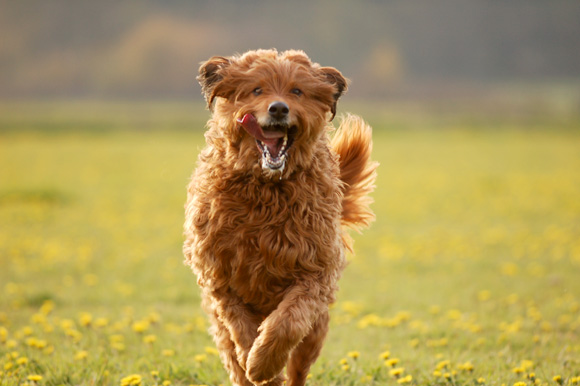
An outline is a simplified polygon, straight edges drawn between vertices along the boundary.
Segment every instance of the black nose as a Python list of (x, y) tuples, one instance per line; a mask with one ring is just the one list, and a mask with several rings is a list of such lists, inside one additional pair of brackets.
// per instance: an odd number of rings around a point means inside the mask
[(287, 104), (283, 102), (279, 101), (278, 101), (271, 103), (268, 108), (269, 115), (273, 118), (279, 120), (286, 118), (289, 112), (289, 108)]

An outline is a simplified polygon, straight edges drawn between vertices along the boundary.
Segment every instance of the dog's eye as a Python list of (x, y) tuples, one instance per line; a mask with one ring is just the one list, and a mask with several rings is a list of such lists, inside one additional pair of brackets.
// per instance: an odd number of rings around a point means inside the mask
[(291, 93), (297, 95), (297, 96), (301, 96), (303, 93), (299, 88), (293, 88), (291, 91)]
[(257, 96), (262, 94), (262, 90), (261, 87), (258, 87), (254, 89), (253, 92), (254, 95)]

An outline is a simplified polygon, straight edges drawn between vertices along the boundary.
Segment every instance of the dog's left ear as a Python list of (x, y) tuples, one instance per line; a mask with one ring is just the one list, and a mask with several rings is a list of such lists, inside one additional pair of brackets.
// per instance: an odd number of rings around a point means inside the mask
[(228, 67), (231, 63), (229, 59), (221, 56), (214, 56), (207, 61), (202, 63), (199, 69), (199, 76), (196, 78), (202, 87), (202, 92), (205, 98), (209, 108), (211, 108), (212, 103), (216, 96), (218, 96), (218, 85), (224, 77), (223, 70)]
[(337, 103), (339, 98), (346, 92), (347, 88), (347, 81), (345, 77), (336, 69), (332, 67), (321, 67), (320, 70), (325, 77), (327, 82), (335, 86), (336, 91), (333, 95), (334, 101), (331, 107), (332, 116), (330, 120), (334, 119), (336, 112)]

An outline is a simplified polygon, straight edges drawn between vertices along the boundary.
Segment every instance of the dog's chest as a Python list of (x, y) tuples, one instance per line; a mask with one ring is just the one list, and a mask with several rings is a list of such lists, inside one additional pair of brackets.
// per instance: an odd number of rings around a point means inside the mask
[(324, 194), (317, 186), (273, 185), (257, 187), (240, 186), (239, 189), (217, 194), (203, 210), (207, 215), (204, 233), (214, 241), (212, 254), (219, 260), (217, 266), (228, 279), (229, 286), (249, 304), (254, 304), (258, 309), (267, 310), (270, 304), (276, 304), (289, 286), (305, 275), (325, 271), (329, 265), (334, 264), (334, 259), (340, 259), (340, 196), (337, 186), (335, 194)]

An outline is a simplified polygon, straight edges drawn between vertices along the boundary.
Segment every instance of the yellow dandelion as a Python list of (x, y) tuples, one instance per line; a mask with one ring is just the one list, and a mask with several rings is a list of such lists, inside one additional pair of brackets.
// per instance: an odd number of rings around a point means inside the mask
[(393, 369), (389, 372), (390, 375), (398, 378), (399, 376), (403, 374), (405, 369), (401, 367)]
[(436, 369), (438, 370), (442, 370), (450, 367), (450, 360), (445, 360), (441, 361), (436, 365)]
[(143, 333), (144, 332), (148, 329), (150, 325), (149, 321), (145, 320), (141, 321), (137, 321), (132, 324), (132, 328), (135, 332), (139, 333)]
[(464, 363), (459, 365), (458, 368), (461, 370), (471, 372), (474, 370), (474, 365), (470, 362), (466, 362)]
[(387, 360), (390, 356), (390, 351), (385, 351), (383, 352), (379, 355), (380, 359), (385, 360)]
[(199, 363), (206, 361), (207, 357), (207, 355), (205, 354), (199, 354), (194, 356), (194, 361), (198, 362)]
[(525, 371), (524, 367), (516, 367), (512, 369), (512, 372), (516, 374), (521, 374), (525, 372)]
[(571, 385), (575, 385), (579, 383), (580, 383), (580, 376), (576, 377), (574, 377), (570, 378), (569, 382)]
[(445, 372), (443, 375), (443, 377), (447, 379), (448, 380), (450, 380), (452, 378), (452, 374), (448, 372)]
[(480, 384), (485, 384), (486, 381), (485, 378), (481, 377), (477, 379), (477, 383)]
[(27, 380), (35, 382), (41, 381), (44, 378), (40, 375), (33, 374), (35, 375), (29, 375), (27, 376)]
[(169, 386), (171, 385), (171, 381), (167, 380), (163, 381), (162, 385), (165, 386)]
[(563, 382), (561, 375), (557, 375), (552, 378), (554, 382), (559, 383), (557, 384), (562, 384)]
[(165, 349), (161, 351), (162, 356), (171, 357), (175, 355), (175, 350), (171, 349)]
[(214, 347), (206, 346), (204, 349), (207, 354), (212, 355), (219, 355), (219, 351), (215, 348)]
[(143, 337), (143, 342), (147, 344), (152, 344), (156, 341), (157, 337), (154, 335), (147, 335)]
[(348, 360), (346, 358), (342, 358), (339, 362), (340, 365), (344, 365), (348, 364)]
[(365, 375), (360, 378), (360, 383), (368, 383), (372, 381), (373, 380), (373, 376), (369, 375)]
[(21, 357), (16, 360), (16, 364), (20, 366), (23, 366), (29, 363), (29, 361), (27, 357)]
[(532, 368), (534, 365), (533, 361), (529, 360), (522, 360), (520, 366), (525, 370)]
[(433, 376), (437, 377), (441, 377), (442, 375), (441, 371), (437, 370), (433, 371)]
[(521, 382), (517, 382), (512, 385), (514, 386), (526, 386), (528, 385), (524, 382), (520, 381)]
[(151, 376), (154, 378), (159, 378), (159, 371), (154, 370), (150, 372)]
[(350, 368), (351, 367), (347, 364), (343, 364), (341, 368), (344, 371), (348, 371)]
[(133, 374), (123, 378), (121, 381), (120, 385), (123, 386), (140, 386), (142, 383), (142, 378), (141, 376), (137, 374)]
[(349, 357), (355, 359), (359, 358), (360, 354), (360, 352), (356, 351), (350, 351), (352, 352), (348, 352), (347, 355)]
[(76, 353), (74, 357), (74, 360), (81, 361), (79, 360), (84, 360), (88, 358), (88, 352), (84, 350), (81, 350)]
[(87, 327), (91, 325), (93, 317), (92, 316), (90, 313), (84, 312), (85, 313), (81, 313), (79, 319), (79, 324), (84, 327)]
[(389, 367), (393, 367), (397, 365), (400, 361), (398, 358), (393, 358), (385, 361), (385, 366)]
[(407, 376), (401, 378), (397, 380), (397, 383), (401, 384), (410, 383), (412, 380), (413, 379), (411, 375), (407, 375)]

